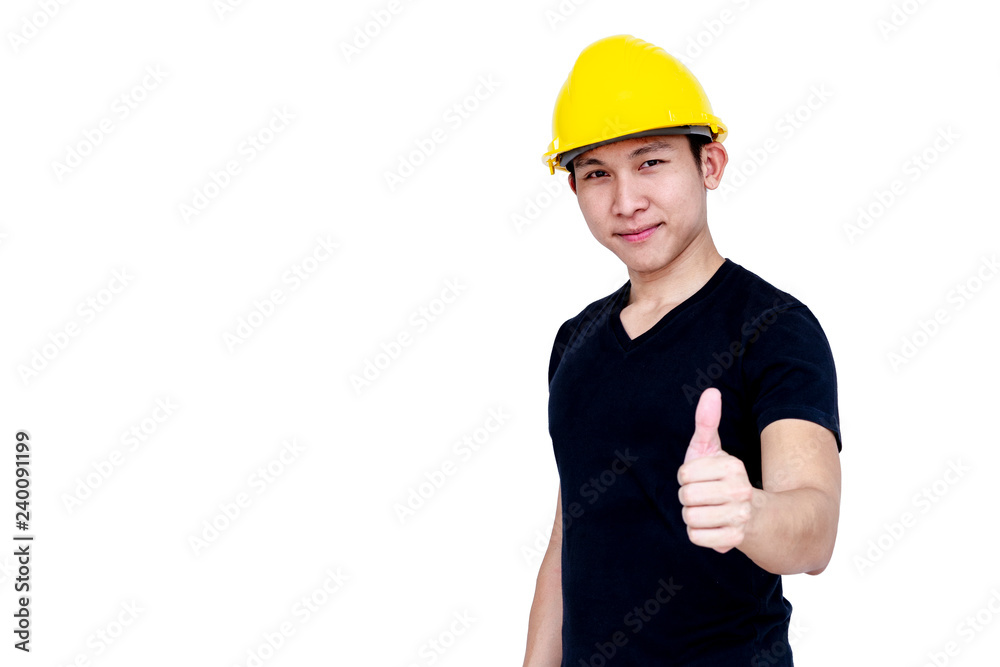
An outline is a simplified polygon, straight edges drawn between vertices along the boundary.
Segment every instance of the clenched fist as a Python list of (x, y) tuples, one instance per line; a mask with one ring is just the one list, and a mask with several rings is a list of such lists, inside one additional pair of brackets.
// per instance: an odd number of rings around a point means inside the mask
[(678, 469), (679, 497), (682, 507), (682, 517), (686, 524), (689, 538), (696, 545), (712, 548), (721, 554), (743, 544), (745, 530), (753, 512), (753, 488), (749, 481), (743, 461), (722, 451), (718, 429), (721, 416), (721, 392), (716, 388), (708, 388), (701, 394), (695, 416), (695, 430), (686, 453), (684, 464)]

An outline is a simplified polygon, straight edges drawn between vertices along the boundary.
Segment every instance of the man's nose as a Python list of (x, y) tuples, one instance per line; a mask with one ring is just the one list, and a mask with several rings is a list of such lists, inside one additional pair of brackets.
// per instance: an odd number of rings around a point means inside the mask
[(616, 178), (613, 207), (613, 214), (625, 217), (631, 217), (636, 212), (643, 209), (649, 204), (640, 184), (636, 182), (630, 174)]

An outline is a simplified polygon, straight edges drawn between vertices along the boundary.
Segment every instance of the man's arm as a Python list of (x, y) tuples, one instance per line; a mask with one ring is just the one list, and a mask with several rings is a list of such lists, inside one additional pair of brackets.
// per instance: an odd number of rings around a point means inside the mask
[(776, 574), (793, 574), (803, 572), (816, 575), (826, 568), (832, 556), (838, 528), (841, 490), (841, 469), (836, 440), (831, 431), (813, 422), (797, 419), (782, 419), (771, 423), (761, 433), (763, 490), (753, 488), (752, 508), (742, 544), (738, 548), (762, 568)]
[(539, 569), (534, 597), (530, 611), (526, 652), (523, 667), (559, 667), (562, 660), (562, 608), (561, 563), (562, 522), (561, 505), (561, 487), (560, 485), (554, 523), (549, 544)]
[(721, 408), (719, 390), (710, 388), (703, 393), (696, 412), (696, 430), (684, 462), (678, 472), (683, 516), (692, 542), (723, 553), (737, 547), (760, 567), (775, 574), (820, 573), (827, 567), (833, 551), (839, 518), (841, 479), (839, 455), (834, 434), (818, 424), (802, 419), (781, 419), (770, 424), (761, 432), (762, 490), (750, 485), (743, 462), (721, 450), (718, 427)]

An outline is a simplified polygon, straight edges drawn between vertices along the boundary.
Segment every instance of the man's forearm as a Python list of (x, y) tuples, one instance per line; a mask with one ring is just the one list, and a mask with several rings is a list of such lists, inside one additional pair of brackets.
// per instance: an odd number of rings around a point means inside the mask
[(561, 552), (548, 548), (539, 569), (534, 597), (529, 616), (529, 624), (524, 667), (559, 667), (562, 660), (562, 600), (561, 577)]
[(754, 488), (751, 515), (746, 527), (743, 542), (738, 548), (761, 568), (775, 574), (820, 573), (828, 564), (833, 552), (839, 517), (839, 505), (835, 499), (820, 490), (809, 487), (778, 492), (769, 492)]

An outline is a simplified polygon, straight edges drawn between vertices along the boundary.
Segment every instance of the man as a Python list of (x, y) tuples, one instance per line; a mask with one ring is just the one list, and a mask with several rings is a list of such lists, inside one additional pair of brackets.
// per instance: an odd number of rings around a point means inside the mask
[(560, 481), (551, 541), (541, 565), (529, 619), (525, 666), (679, 665), (760, 666), (793, 665), (787, 637), (792, 605), (782, 596), (781, 574), (822, 573), (832, 556), (839, 516), (841, 444), (834, 360), (822, 327), (805, 304), (717, 252), (707, 225), (707, 191), (719, 186), (728, 158), (722, 142), (728, 130), (713, 113), (703, 89), (687, 68), (663, 50), (626, 34), (599, 40), (582, 51), (557, 99), (553, 121), (554, 139), (543, 159), (551, 170), (564, 169), (591, 233), (627, 266), (629, 280), (613, 293), (590, 304), (558, 329), (549, 366), (549, 424)]

